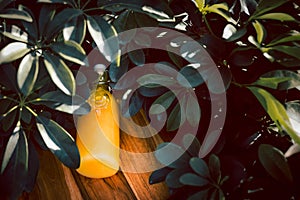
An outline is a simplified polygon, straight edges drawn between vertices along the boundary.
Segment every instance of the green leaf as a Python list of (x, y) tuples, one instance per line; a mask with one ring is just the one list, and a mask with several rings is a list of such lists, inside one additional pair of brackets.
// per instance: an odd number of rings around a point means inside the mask
[(191, 156), (198, 156), (201, 145), (198, 139), (192, 134), (189, 133), (183, 136), (183, 145), (188, 152), (189, 152)]
[(45, 3), (60, 4), (66, 4), (72, 6), (74, 6), (74, 1), (72, 0), (39, 0), (36, 2)]
[(137, 34), (139, 35), (135, 35), (137, 36), (133, 38), (135, 43), (140, 46), (145, 47), (150, 47), (152, 42), (150, 36), (145, 34)]
[[(28, 177), (28, 169), (29, 161), (28, 157), (29, 155), (28, 146), (28, 142), (25, 134), (20, 127), (15, 129), (13, 134), (16, 136), (13, 136), (15, 141), (10, 141), (13, 142), (7, 145), (9, 145), (6, 150), (7, 154), (5, 153), (7, 155), (11, 153), (10, 151), (14, 151), (7, 163), (7, 161), (4, 161), (8, 164), (4, 170), (3, 166), (0, 182), (1, 186), (1, 197), (5, 199), (18, 199), (21, 194), (25, 188), (27, 183)], [(14, 142), (17, 142), (15, 146), (14, 150), (10, 149)], [(9, 158), (6, 155), (5, 160)]]
[(266, 46), (268, 47), (277, 45), (282, 43), (295, 42), (300, 41), (300, 35), (298, 32), (297, 34), (293, 34), (285, 37), (277, 38), (273, 40), (269, 43)]
[(179, 169), (175, 169), (169, 173), (166, 177), (166, 180), (165, 181), (168, 187), (171, 188), (179, 188), (184, 186), (180, 181), (180, 177), (184, 174), (188, 172), (188, 169), (186, 168), (177, 168)]
[(209, 166), (210, 177), (217, 183), (219, 183), (221, 180), (221, 174), (220, 161), (218, 157), (216, 155), (212, 154), (211, 154), (209, 158), (209, 162), (208, 166)]
[(78, 168), (80, 163), (80, 159), (78, 149), (74, 140), (70, 134), (62, 127), (54, 121), (45, 117), (41, 116), (37, 116), (36, 120), (36, 124), (39, 131), (43, 139), (43, 140), (47, 146), (54, 155), (58, 157), (58, 159), (68, 167), (73, 168)]
[(291, 46), (280, 45), (271, 47), (269, 47), (273, 50), (275, 50), (286, 54), (296, 58), (299, 59), (300, 57), (300, 48), (296, 46)]
[(20, 42), (13, 42), (11, 43), (10, 43), (6, 46), (0, 51), (0, 64), (11, 62), (20, 58), (27, 54), (30, 50), (30, 49), (27, 45), (27, 44)]
[(286, 21), (298, 21), (295, 18), (288, 14), (284, 13), (266, 13), (268, 14), (264, 14), (256, 17), (256, 19), (269, 20), (278, 20), (283, 22)]
[(209, 169), (206, 163), (203, 159), (196, 157), (194, 157), (190, 159), (189, 163), (192, 169), (198, 174), (202, 177), (209, 177)]
[(157, 149), (155, 152), (155, 156), (159, 162), (165, 166), (168, 166), (172, 168), (182, 167), (186, 165), (190, 157), (185, 154), (185, 151), (179, 146), (173, 143), (161, 143), (157, 148)]
[(300, 90), (300, 74), (294, 72), (289, 70), (276, 70), (265, 73), (260, 77), (269, 78), (273, 78), (271, 77), (278, 78), (288, 78), (290, 79), (284, 82), (280, 82), (278, 85), (277, 89), (280, 90), (285, 90), (289, 89), (296, 88)]
[(252, 24), (255, 29), (257, 35), (257, 39), (256, 37), (258, 43), (261, 44), (262, 44), (262, 43), (265, 39), (266, 35), (266, 31), (262, 24), (258, 21), (256, 19), (253, 23), (252, 21)]
[(35, 56), (34, 56), (30, 53), (23, 58), (19, 66), (17, 73), (17, 82), (20, 89), (22, 93), (26, 96), (30, 94), (37, 79), (39, 68), (38, 62), (39, 58)]
[(7, 25), (5, 30), (1, 31), (1, 32), (4, 36), (14, 40), (16, 40), (20, 42), (28, 43), (28, 33), (22, 30), (22, 29), (15, 25)]
[(169, 131), (173, 131), (179, 128), (179, 127), (183, 121), (183, 117), (180, 115), (184, 115), (181, 112), (180, 104), (178, 103), (173, 109), (170, 114), (167, 120), (167, 130)]
[(253, 16), (257, 16), (274, 9), (288, 2), (288, 0), (260, 0), (256, 8), (256, 10), (254, 14), (253, 15)]
[(187, 88), (197, 87), (198, 86), (203, 83), (204, 83), (204, 81), (201, 75), (197, 69), (192, 65), (188, 65), (182, 68), (177, 76), (177, 79), (180, 84), (181, 85)]
[[(158, 21), (154, 19), (146, 14), (137, 12), (135, 12), (133, 13), (137, 24), (140, 27), (157, 27), (158, 25)], [(148, 42), (151, 42), (150, 38), (147, 38), (145, 42), (149, 44), (150, 47), (150, 43)], [(142, 37), (141, 33), (140, 35), (139, 33), (139, 37)], [(147, 46), (146, 44), (145, 46)]]
[(167, 175), (173, 170), (167, 167), (163, 167), (163, 168), (156, 170), (153, 172), (151, 174), (149, 178), (149, 184), (153, 184), (161, 182), (165, 180)]
[(137, 81), (141, 86), (150, 87), (152, 86), (157, 87), (161, 85), (162, 86), (170, 86), (176, 84), (176, 81), (171, 77), (163, 75), (157, 74), (147, 74), (138, 78)]
[(270, 117), (275, 123), (279, 130), (285, 130), (291, 137), (296, 143), (300, 144), (300, 139), (296, 132), (292, 128), (290, 123), (289, 118), (283, 105), (269, 93), (265, 90), (257, 87), (251, 87), (253, 86), (247, 88), (254, 94)]
[(200, 107), (197, 98), (196, 99), (195, 95), (190, 94), (188, 97), (187, 101), (186, 112), (186, 117), (188, 122), (194, 127), (198, 127), (200, 121), (201, 113)]
[(30, 112), (25, 108), (26, 109), (22, 109), (21, 116), (21, 118), (25, 123), (30, 124), (32, 117), (32, 113)]
[(45, 32), (47, 29), (51, 21), (52, 21), (56, 11), (53, 7), (48, 5), (45, 5), (41, 7), (38, 23), (39, 33), (41, 38), (44, 38), (47, 34), (51, 34)]
[(97, 16), (89, 16), (88, 15), (87, 20), (88, 29), (99, 50), (109, 62), (115, 62), (119, 67), (120, 65), (120, 61), (121, 53), (119, 47), (119, 42), (117, 37), (117, 33), (114, 27), (102, 18), (103, 17)]
[(277, 89), (280, 84), (286, 82), (291, 81), (291, 78), (289, 77), (260, 77), (260, 78), (252, 84), (262, 86), (274, 89)]
[(188, 200), (203, 200), (208, 199), (209, 189), (207, 189), (197, 192), (189, 197)]
[(63, 35), (65, 40), (71, 40), (76, 42), (80, 44), (82, 44), (83, 41), (86, 34), (86, 21), (84, 17), (85, 16), (80, 15), (79, 16), (70, 20), (65, 26), (63, 30)]
[(286, 111), (291, 123), (291, 125), (296, 132), (300, 135), (300, 105), (299, 101), (290, 101), (285, 104), (286, 108)]
[(48, 40), (49, 39), (53, 38), (53, 36), (57, 35), (64, 27), (66, 23), (67, 23), (73, 18), (83, 14), (83, 11), (79, 9), (70, 8), (66, 8), (64, 9), (53, 17), (53, 20), (50, 21), (47, 26), (45, 31), (45, 36)]
[(33, 20), (31, 16), (25, 11), (24, 10), (20, 10), (13, 8), (6, 8), (8, 9), (1, 10), (0, 13), (0, 18), (12, 19), (19, 20), (23, 20), (29, 22), (33, 22)]
[(60, 89), (66, 94), (69, 95), (73, 95), (75, 92), (75, 80), (73, 75), (71, 71), (68, 67), (62, 60), (51, 54), (45, 52), (44, 55), (45, 59), (44, 60), (45, 66), (52, 80), (57, 86)]
[(137, 47), (137, 45), (136, 45), (132, 42), (131, 42), (127, 45), (127, 49), (128, 55), (130, 59), (135, 65), (140, 66), (144, 65), (145, 63), (145, 55), (143, 50)]
[(174, 101), (175, 97), (174, 93), (171, 91), (169, 91), (159, 97), (153, 102), (151, 107), (150, 108), (149, 113), (152, 114), (159, 114), (163, 112), (169, 108), (173, 101)]
[(5, 132), (6, 132), (15, 125), (15, 124), (17, 120), (17, 118), (19, 114), (19, 110), (17, 106), (15, 106), (9, 110), (5, 115), (2, 116), (4, 116), (1, 120), (2, 127)]
[(86, 60), (86, 54), (84, 50), (79, 44), (74, 41), (69, 40), (71, 41), (67, 41), (52, 43), (50, 47), (50, 48), (58, 54), (63, 58), (67, 60), (75, 63), (81, 65), (88, 65)]
[(187, 173), (183, 175), (180, 178), (180, 182), (185, 185), (194, 186), (202, 187), (208, 185), (209, 183), (210, 182), (206, 179), (195, 174), (191, 173)]
[(279, 182), (292, 183), (293, 179), (289, 166), (286, 159), (280, 150), (279, 150), (271, 145), (267, 144), (262, 144), (259, 146), (258, 153), (259, 159), (263, 166), (270, 175)]
[(121, 61), (120, 66), (116, 66), (118, 65), (114, 62), (110, 64), (112, 65), (109, 66), (109, 72), (110, 80), (114, 82), (118, 82), (123, 75), (128, 71), (129, 64), (129, 60), (128, 57), (124, 57), (126, 56), (122, 57)]

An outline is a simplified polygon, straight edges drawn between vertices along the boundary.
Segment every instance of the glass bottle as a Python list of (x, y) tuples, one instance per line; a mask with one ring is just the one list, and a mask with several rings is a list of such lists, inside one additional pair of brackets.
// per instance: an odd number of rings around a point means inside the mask
[(115, 100), (109, 91), (107, 70), (100, 74), (99, 82), (96, 88), (92, 93), (89, 99), (89, 102), (91, 106), (91, 111), (86, 115), (79, 117), (77, 123), (77, 134), (76, 143), (78, 147), (80, 155), (80, 166), (77, 170), (81, 175), (92, 178), (105, 178), (114, 175), (119, 170), (119, 142), (118, 109)]

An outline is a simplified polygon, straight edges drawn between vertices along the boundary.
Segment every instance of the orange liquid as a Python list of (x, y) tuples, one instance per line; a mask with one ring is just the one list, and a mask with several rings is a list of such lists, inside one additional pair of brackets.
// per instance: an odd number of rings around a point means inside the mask
[(77, 170), (79, 173), (87, 177), (94, 178), (105, 178), (114, 175), (119, 169), (119, 139), (118, 114), (117, 106), (113, 98), (109, 92), (100, 87), (92, 94), (90, 100), (92, 108), (91, 112), (88, 114), (78, 118), (77, 127), (78, 135), (77, 133), (76, 143), (78, 147), (80, 155), (80, 166)]

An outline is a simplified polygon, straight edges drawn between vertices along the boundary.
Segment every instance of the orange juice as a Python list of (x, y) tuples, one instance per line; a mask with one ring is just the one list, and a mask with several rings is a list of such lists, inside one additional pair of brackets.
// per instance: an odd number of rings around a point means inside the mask
[(89, 100), (92, 108), (90, 112), (86, 115), (79, 117), (77, 123), (77, 134), (76, 143), (78, 147), (80, 155), (80, 167), (76, 170), (84, 176), (92, 178), (105, 178), (114, 175), (119, 170), (119, 136), (118, 115), (118, 111), (116, 103), (113, 97), (108, 90), (106, 84), (99, 84), (96, 89), (92, 94)]

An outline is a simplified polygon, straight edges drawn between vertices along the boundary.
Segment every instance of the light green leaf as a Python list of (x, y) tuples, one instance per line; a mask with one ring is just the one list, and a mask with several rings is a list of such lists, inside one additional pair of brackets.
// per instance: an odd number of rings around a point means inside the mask
[(25, 96), (29, 95), (32, 90), (35, 83), (37, 79), (38, 75), (39, 68), (38, 61), (39, 63), (39, 58), (35, 56), (34, 56), (30, 53), (23, 58), (19, 66), (17, 73), (17, 82), (19, 87), (21, 91)]
[(283, 22), (286, 21), (298, 21), (295, 18), (288, 14), (284, 13), (266, 13), (268, 14), (264, 14), (256, 17), (256, 19), (271, 20), (278, 20)]
[(69, 61), (76, 63), (80, 65), (87, 65), (86, 56), (84, 49), (77, 43), (74, 41), (70, 41), (67, 41), (52, 43), (50, 47), (54, 51), (58, 54), (63, 58)]
[(187, 101), (186, 112), (186, 117), (188, 122), (194, 127), (198, 127), (200, 121), (201, 113), (200, 107), (197, 99), (194, 95), (190, 94), (188, 97)]
[(183, 175), (180, 178), (180, 182), (185, 185), (194, 186), (202, 187), (209, 184), (209, 181), (206, 179), (195, 174), (191, 173), (187, 173)]
[(256, 19), (253, 23), (252, 21), (252, 24), (256, 31), (257, 37), (257, 41), (259, 44), (263, 44), (262, 43), (264, 40), (266, 36), (266, 31), (262, 24), (258, 21)]
[(290, 170), (290, 168), (286, 159), (281, 151), (271, 145), (267, 144), (262, 144), (259, 146), (258, 153), (259, 159), (263, 166), (266, 170), (272, 177), (278, 181), (288, 183), (292, 183), (293, 179), (292, 174)]
[(119, 47), (119, 42), (117, 37), (117, 33), (114, 27), (102, 18), (103, 17), (97, 16), (89, 16), (88, 15), (87, 20), (88, 29), (99, 50), (109, 62), (115, 62), (119, 67), (120, 65), (121, 53)]
[(300, 48), (296, 46), (291, 46), (280, 45), (271, 47), (269, 47), (273, 50), (275, 50), (286, 54), (296, 58), (299, 59), (300, 59)]
[(33, 20), (31, 16), (26, 12), (22, 10), (20, 10), (13, 8), (6, 8), (8, 9), (1, 10), (0, 13), (0, 18), (4, 18), (9, 19), (23, 20), (28, 22), (32, 22)]
[(192, 169), (198, 174), (202, 177), (209, 177), (209, 169), (206, 163), (203, 159), (196, 157), (194, 157), (190, 159), (189, 163)]
[(201, 10), (204, 8), (205, 4), (205, 0), (195, 0), (196, 4), (196, 5), (200, 11)]
[(257, 85), (266, 87), (274, 89), (278, 89), (280, 83), (285, 83), (283, 82), (291, 81), (292, 78), (288, 77), (260, 77), (258, 80), (253, 83), (253, 85)]
[(66, 94), (69, 95), (73, 95), (75, 92), (75, 80), (73, 75), (71, 71), (65, 63), (60, 59), (55, 56), (45, 52), (44, 55), (45, 59), (44, 60), (45, 66), (52, 80), (57, 86), (60, 89)]
[(4, 36), (14, 40), (16, 40), (20, 42), (28, 43), (28, 33), (22, 30), (22, 29), (15, 25), (10, 25), (10, 26), (8, 25), (5, 30), (4, 30), (1, 32)]
[(171, 91), (169, 91), (159, 97), (155, 100), (150, 108), (149, 113), (152, 114), (159, 114), (163, 112), (169, 108), (173, 101), (174, 101), (175, 97), (174, 93)]
[(300, 41), (300, 33), (298, 33), (296, 34), (284, 37), (277, 39), (272, 40), (269, 44), (265, 45), (268, 47), (277, 45), (283, 43), (293, 42)]
[(247, 88), (254, 94), (270, 117), (275, 123), (279, 130), (285, 130), (291, 137), (296, 143), (300, 144), (300, 138), (291, 126), (289, 119), (289, 118), (283, 105), (268, 92), (266, 90), (256, 87), (252, 87), (252, 86)]
[(36, 124), (39, 131), (43, 139), (43, 140), (51, 152), (58, 157), (59, 160), (67, 166), (71, 168), (78, 168), (80, 163), (80, 159), (78, 149), (74, 140), (70, 134), (62, 127), (59, 124), (52, 120), (42, 116), (37, 116), (36, 120)]
[(27, 54), (30, 50), (30, 49), (27, 45), (27, 44), (20, 42), (13, 42), (11, 43), (10, 43), (6, 46), (0, 51), (0, 64), (2, 64), (6, 63), (11, 62), (20, 58)]

